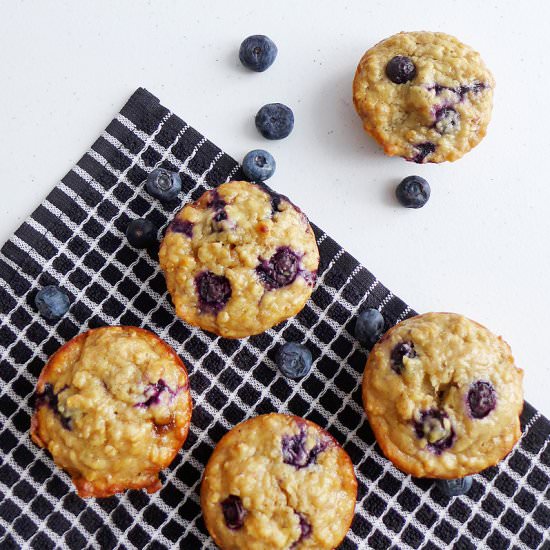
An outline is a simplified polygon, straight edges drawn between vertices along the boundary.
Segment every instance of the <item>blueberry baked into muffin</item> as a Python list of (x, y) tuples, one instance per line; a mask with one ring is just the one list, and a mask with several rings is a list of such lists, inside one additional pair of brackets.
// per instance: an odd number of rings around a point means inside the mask
[(491, 117), (494, 79), (478, 53), (452, 36), (443, 33), (423, 32), (402, 32), (380, 42), (365, 53), (358, 66), (353, 83), (353, 97), (356, 110), (362, 119), (365, 130), (375, 138), (388, 156), (399, 156), (418, 163), (452, 161), (458, 159), (479, 143), (485, 135)]
[(454, 479), (478, 472), (497, 463), (509, 453), (520, 436), (520, 415), (523, 407), (522, 370), (516, 367), (509, 346), (483, 326), (460, 315), (451, 313), (429, 313), (405, 320), (390, 329), (374, 347), (368, 358), (364, 373), (362, 389), (364, 406), (371, 426), (382, 451), (398, 468), (416, 477)]
[(49, 451), (57, 465), (69, 472), (80, 497), (105, 497), (130, 489), (143, 489), (153, 492), (161, 488), (158, 472), (169, 465), (187, 437), (191, 417), (192, 405), (186, 369), (173, 349), (153, 334), (143, 329), (117, 326), (94, 329), (79, 335), (60, 348), (51, 358), (42, 371), (38, 381), (35, 397), (35, 410), (31, 426), (31, 436), (35, 443)]
[(352, 464), (348, 455), (329, 434), (310, 421), (297, 417), (274, 413), (256, 417), (239, 424), (224, 436), (217, 445), (206, 467), (201, 488), (201, 505), (206, 526), (215, 542), (222, 550), (305, 549), (327, 550), (334, 548), (343, 540), (353, 519), (357, 489), (357, 484)]
[(177, 315), (187, 322), (224, 337), (239, 338), (260, 333), (299, 312), (312, 293), (319, 263), (319, 255), (314, 234), (305, 215), (286, 198), (257, 185), (242, 181), (233, 181), (206, 192), (194, 203), (186, 205), (177, 215), (167, 230), (159, 254), (160, 264), (165, 274), (168, 289), (175, 305)]

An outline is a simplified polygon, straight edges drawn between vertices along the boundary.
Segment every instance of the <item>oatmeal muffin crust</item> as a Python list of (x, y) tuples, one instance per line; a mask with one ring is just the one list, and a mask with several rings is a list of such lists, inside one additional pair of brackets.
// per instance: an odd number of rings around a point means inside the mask
[(160, 262), (178, 316), (192, 324), (227, 338), (239, 338), (260, 333), (299, 312), (304, 306), (314, 287), (319, 261), (319, 255), (314, 234), (305, 215), (285, 197), (274, 193), (264, 187), (242, 181), (233, 181), (207, 192), (196, 202), (185, 206), (177, 215), (167, 230), (160, 249)]
[(484, 327), (460, 315), (451, 313), (426, 313), (403, 321), (388, 331), (371, 351), (365, 368), (362, 389), (364, 407), (377, 440), (384, 453), (398, 468), (416, 477), (457, 478), (478, 472), (497, 463), (509, 453), (520, 436), (520, 415), (523, 407), (522, 370), (516, 367), (508, 344)]
[(106, 497), (130, 488), (153, 492), (161, 488), (158, 472), (169, 465), (187, 437), (191, 415), (192, 405), (186, 369), (173, 349), (149, 331), (134, 327), (117, 327), (94, 329), (79, 335), (60, 348), (50, 359), (42, 371), (38, 381), (35, 397), (35, 410), (31, 426), (31, 435), (34, 442), (51, 453), (56, 464), (69, 473), (80, 496)]
[(215, 448), (204, 473), (201, 491), (201, 505), (206, 525), (213, 539), (222, 550), (307, 549), (326, 550), (335, 548), (345, 536), (353, 518), (356, 498), (357, 484), (352, 464), (347, 454), (329, 434), (313, 423), (298, 417), (274, 413), (256, 417), (241, 423), (224, 436)]
[(366, 52), (358, 65), (353, 84), (353, 101), (366, 131), (371, 134), (389, 156), (399, 156), (418, 163), (452, 161), (458, 159), (480, 142), (485, 135), (491, 117), (494, 79), (478, 53), (452, 36), (443, 33), (425, 32), (402, 32), (382, 41)]

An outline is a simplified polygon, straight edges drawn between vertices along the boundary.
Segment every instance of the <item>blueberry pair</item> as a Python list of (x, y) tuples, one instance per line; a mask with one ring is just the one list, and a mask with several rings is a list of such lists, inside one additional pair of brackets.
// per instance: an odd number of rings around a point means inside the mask
[[(156, 168), (149, 173), (145, 182), (145, 187), (150, 195), (162, 202), (168, 202), (176, 199), (182, 187), (181, 177), (177, 172), (173, 172), (163, 168)], [(126, 235), (128, 242), (132, 247), (140, 249), (148, 248), (154, 245), (157, 241), (158, 228), (150, 221), (146, 219), (141, 218), (131, 221), (126, 228)]]
[[(292, 130), (294, 122), (294, 117), (291, 109), (280, 103), (272, 103), (263, 106), (257, 114), (255, 119), (257, 127), (261, 134), (268, 139), (281, 139), (287, 137)], [(246, 38), (241, 44), (239, 51), (239, 58), (244, 67), (256, 72), (262, 72), (268, 69), (274, 62), (278, 52), (277, 48), (273, 41), (268, 37), (264, 35), (253, 35)]]
[[(293, 128), (294, 122), (294, 116), (292, 110), (283, 104), (279, 103), (271, 103), (263, 106), (258, 112), (255, 118), (255, 123), (258, 130), (265, 138), (273, 140), (283, 139), (289, 135)], [(245, 156), (242, 164), (245, 175), (250, 181), (264, 181), (269, 178), (274, 174), (276, 166), (275, 160), (271, 154), (264, 150), (258, 149), (250, 152)]]

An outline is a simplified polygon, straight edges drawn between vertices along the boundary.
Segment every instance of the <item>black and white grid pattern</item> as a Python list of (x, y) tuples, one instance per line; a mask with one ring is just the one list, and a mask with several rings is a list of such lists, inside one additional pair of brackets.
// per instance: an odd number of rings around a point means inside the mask
[[(550, 423), (527, 404), (522, 419), (524, 432), (519, 446), (503, 463), (478, 475), (468, 496), (450, 499), (439, 494), (429, 481), (412, 479), (395, 469), (381, 454), (361, 408), (360, 383), (367, 352), (353, 339), (354, 317), (362, 307), (378, 307), (390, 325), (415, 313), (321, 230), (315, 229), (321, 255), (318, 286), (302, 313), (261, 335), (237, 341), (223, 339), (188, 326), (175, 318), (155, 252), (137, 251), (126, 245), (124, 233), (129, 220), (144, 216), (163, 228), (184, 201), (197, 199), (206, 189), (241, 176), (238, 164), (182, 120), (164, 108), (154, 96), (140, 88), (85, 155), (3, 247), (0, 254), (0, 346), (1, 350), (0, 445), (0, 548), (183, 548), (188, 549), (213, 548), (200, 514), (199, 489), (202, 472), (216, 442), (237, 423), (253, 415), (278, 411), (304, 416), (328, 429), (350, 454), (358, 475), (359, 489), (355, 520), (342, 548), (493, 548), (550, 548)], [(188, 367), (194, 402), (193, 420), (187, 442), (163, 477), (163, 489), (152, 496), (138, 490), (107, 499), (79, 499), (67, 475), (55, 467), (48, 454), (34, 446), (29, 437), (32, 393), (38, 376), (48, 357), (70, 338), (89, 328), (112, 324), (137, 325), (153, 331), (175, 348)], [(286, 340), (306, 342), (314, 356), (314, 368), (309, 376), (298, 382), (279, 376), (273, 362), (277, 345)], [(141, 185), (147, 173), (158, 165), (182, 173), (183, 196), (165, 207), (145, 194)], [(71, 296), (71, 312), (58, 322), (48, 322), (36, 314), (32, 301), (39, 287), (58, 283)]]

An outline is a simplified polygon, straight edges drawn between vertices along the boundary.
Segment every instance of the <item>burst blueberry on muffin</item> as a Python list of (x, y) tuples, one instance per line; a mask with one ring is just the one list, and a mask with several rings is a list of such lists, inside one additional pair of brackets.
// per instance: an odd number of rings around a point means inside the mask
[(314, 234), (305, 215), (286, 198), (257, 185), (246, 182), (230, 182), (206, 193), (196, 202), (185, 206), (177, 215), (167, 230), (160, 249), (159, 259), (178, 316), (191, 324), (225, 337), (238, 338), (260, 333), (299, 312), (304, 306), (314, 287), (319, 261), (319, 255)]
[(522, 371), (516, 367), (509, 346), (484, 327), (460, 315), (449, 313), (428, 313), (403, 321), (388, 331), (370, 353), (364, 372), (362, 391), (365, 410), (377, 440), (385, 455), (400, 469), (414, 476), (453, 479), (476, 473), (497, 463), (509, 453), (520, 436), (520, 416), (523, 406)]
[(353, 85), (354, 104), (366, 131), (374, 137), (388, 155), (401, 157), (418, 163), (452, 161), (461, 157), (480, 142), (485, 135), (491, 117), (494, 80), (479, 54), (452, 36), (443, 33), (423, 32), (402, 32), (380, 42), (365, 53), (358, 66)]
[(190, 423), (192, 406), (186, 369), (174, 350), (151, 332), (134, 327), (104, 327), (86, 332), (72, 339), (54, 354), (43, 369), (38, 381), (35, 397), (35, 412), (32, 420), (31, 435), (35, 443), (49, 451), (57, 465), (69, 473), (80, 497), (105, 497), (130, 489), (145, 489), (151, 493), (161, 488), (158, 472), (170, 464), (186, 439)]
[(343, 540), (353, 519), (357, 489), (357, 484), (352, 464), (348, 455), (329, 434), (313, 423), (298, 417), (272, 413), (253, 418), (238, 425), (223, 437), (217, 445), (206, 467), (201, 488), (201, 505), (207, 529), (221, 550), (257, 548), (302, 550), (307, 548), (326, 550), (334, 548)]

